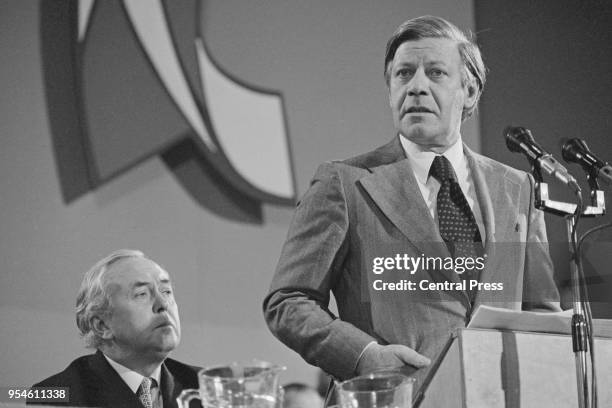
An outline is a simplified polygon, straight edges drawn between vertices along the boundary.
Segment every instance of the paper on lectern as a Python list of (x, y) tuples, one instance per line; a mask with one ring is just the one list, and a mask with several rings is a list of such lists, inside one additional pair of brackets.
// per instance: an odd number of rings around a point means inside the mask
[[(543, 312), (521, 311), (499, 308), (483, 305), (479, 305), (467, 327), (472, 328), (505, 330), (525, 332), (534, 332), (571, 335), (571, 321), (573, 310), (568, 310), (561, 312)], [(598, 337), (612, 338), (612, 320), (608, 319), (593, 319), (594, 335)]]

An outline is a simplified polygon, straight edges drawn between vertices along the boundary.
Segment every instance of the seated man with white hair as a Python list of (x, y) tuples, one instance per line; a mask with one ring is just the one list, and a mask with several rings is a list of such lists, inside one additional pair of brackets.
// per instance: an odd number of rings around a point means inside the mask
[(198, 388), (197, 367), (187, 365), (166, 357), (179, 344), (181, 335), (179, 315), (169, 274), (157, 264), (138, 250), (118, 250), (99, 261), (85, 274), (77, 297), (76, 310), (77, 326), (88, 347), (97, 349), (96, 353), (76, 359), (63, 371), (38, 383), (33, 387), (68, 387), (69, 402), (43, 402), (47, 405), (89, 406), (121, 408), (167, 408), (176, 407), (176, 398), (184, 388)]

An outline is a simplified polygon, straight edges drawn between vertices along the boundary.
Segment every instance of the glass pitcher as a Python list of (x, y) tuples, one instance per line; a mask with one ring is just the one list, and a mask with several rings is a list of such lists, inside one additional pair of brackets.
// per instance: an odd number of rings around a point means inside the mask
[(414, 379), (406, 376), (397, 371), (391, 371), (387, 372), (379, 372), (357, 377), (340, 383), (336, 385), (339, 398), (339, 404), (340, 408), (410, 408), (412, 405), (412, 395)]
[(253, 361), (245, 363), (234, 363), (206, 368), (198, 372), (199, 389), (184, 389), (177, 399), (178, 408), (188, 408), (191, 400), (200, 399), (204, 408), (280, 408), (281, 397), (282, 392), (279, 386), (279, 374), (287, 368), (260, 361)]

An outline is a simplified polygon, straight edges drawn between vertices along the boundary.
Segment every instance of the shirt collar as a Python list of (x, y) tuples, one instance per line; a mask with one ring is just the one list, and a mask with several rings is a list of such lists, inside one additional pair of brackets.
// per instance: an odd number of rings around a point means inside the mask
[[(109, 356), (104, 355), (104, 356), (108, 362), (124, 381), (134, 393), (136, 393), (141, 384), (144, 377), (140, 374), (116, 362), (108, 357)], [(161, 363), (154, 371), (150, 377), (156, 380), (158, 387), (160, 386), (161, 368)]]
[[(400, 134), (400, 141), (406, 155), (410, 159), (409, 161), (416, 178), (421, 184), (426, 184), (428, 179), (430, 169), (434, 159), (438, 154), (429, 150), (428, 149), (409, 140), (404, 136)], [(466, 178), (468, 169), (466, 163), (461, 135), (459, 135), (457, 141), (452, 145), (442, 154), (450, 161), (457, 176), (458, 180), (462, 180)]]

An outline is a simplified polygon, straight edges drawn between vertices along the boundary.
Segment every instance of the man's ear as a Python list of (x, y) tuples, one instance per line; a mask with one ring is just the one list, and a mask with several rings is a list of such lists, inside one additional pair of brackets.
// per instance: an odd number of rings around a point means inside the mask
[(464, 108), (466, 109), (470, 109), (474, 106), (477, 101), (478, 97), (478, 88), (476, 85), (475, 81), (471, 80), (473, 81), (469, 81), (466, 85), (466, 98), (464, 102)]
[(110, 328), (101, 317), (95, 315), (92, 319), (92, 323), (91, 327), (98, 337), (105, 340), (109, 340), (113, 338), (113, 334)]

